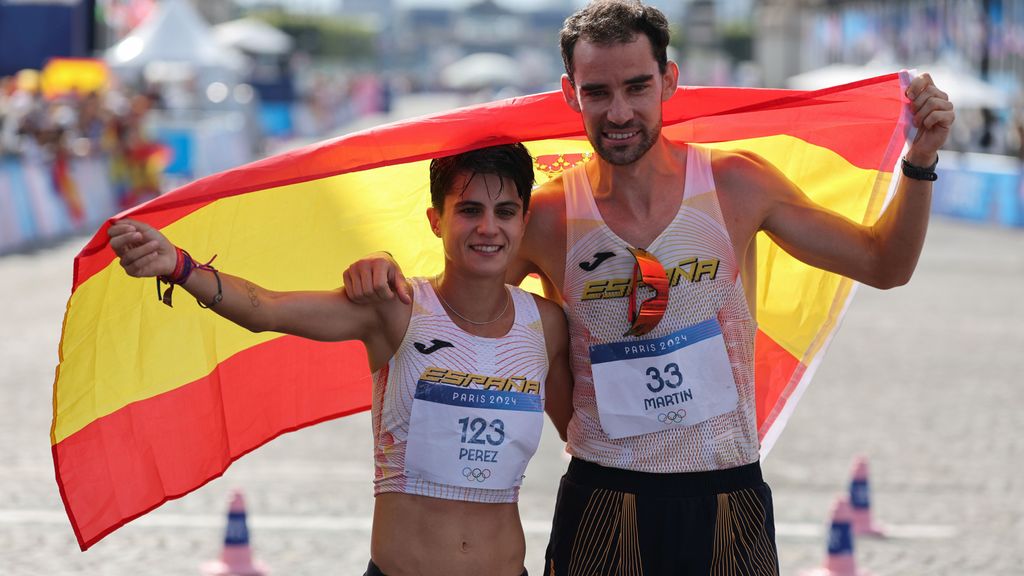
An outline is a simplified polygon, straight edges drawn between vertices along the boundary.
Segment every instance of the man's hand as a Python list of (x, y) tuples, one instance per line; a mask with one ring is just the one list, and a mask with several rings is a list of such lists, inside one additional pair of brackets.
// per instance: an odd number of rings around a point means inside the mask
[(351, 301), (358, 304), (369, 304), (393, 299), (396, 294), (401, 302), (408, 304), (412, 302), (409, 285), (400, 268), (388, 252), (378, 252), (364, 258), (352, 264), (344, 273), (343, 278), (346, 294)]
[(120, 260), (121, 265), (128, 275), (135, 277), (149, 277), (173, 274), (177, 259), (176, 249), (163, 234), (147, 224), (129, 219), (116, 221), (108, 230), (111, 247)]
[(913, 79), (905, 94), (911, 102), (911, 108), (914, 114), (913, 123), (918, 129), (917, 135), (906, 156), (907, 161), (916, 166), (924, 167), (931, 166), (937, 158), (937, 153), (947, 140), (955, 117), (953, 104), (948, 100), (948, 95), (937, 88), (929, 74), (923, 73)]

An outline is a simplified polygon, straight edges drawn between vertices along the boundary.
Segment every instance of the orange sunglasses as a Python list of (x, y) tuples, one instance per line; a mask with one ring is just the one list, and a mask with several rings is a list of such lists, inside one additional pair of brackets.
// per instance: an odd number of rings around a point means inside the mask
[[(664, 268), (653, 254), (643, 249), (630, 247), (628, 249), (635, 258), (635, 263), (632, 275), (629, 309), (629, 318), (631, 326), (624, 336), (642, 336), (655, 328), (665, 314), (669, 296), (669, 282)], [(640, 282), (654, 290), (654, 295), (642, 302), (637, 310), (636, 301)]]

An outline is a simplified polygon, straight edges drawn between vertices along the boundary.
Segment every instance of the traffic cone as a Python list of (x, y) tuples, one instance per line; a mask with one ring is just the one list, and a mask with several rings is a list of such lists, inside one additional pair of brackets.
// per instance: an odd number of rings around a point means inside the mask
[(242, 493), (238, 489), (232, 492), (229, 508), (223, 549), (219, 560), (205, 562), (202, 566), (202, 575), (207, 576), (267, 576), (268, 570), (261, 562), (253, 560), (249, 542), (249, 534), (247, 526), (245, 505)]
[(831, 523), (828, 540), (828, 554), (824, 566), (814, 569), (801, 572), (801, 576), (871, 576), (867, 571), (857, 571), (853, 551), (852, 509), (847, 497), (839, 497), (833, 506)]
[(867, 457), (861, 456), (855, 459), (851, 474), (850, 491), (850, 498), (853, 514), (853, 527), (855, 535), (860, 536), (886, 537), (885, 530), (873, 521), (870, 505), (870, 494)]

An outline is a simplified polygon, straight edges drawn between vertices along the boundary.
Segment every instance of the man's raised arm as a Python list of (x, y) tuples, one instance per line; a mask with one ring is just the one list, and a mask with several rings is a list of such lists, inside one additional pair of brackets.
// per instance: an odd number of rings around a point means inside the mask
[(869, 226), (858, 224), (813, 202), (775, 168), (757, 156), (744, 153), (725, 155), (717, 165), (726, 185), (734, 190), (742, 188), (756, 192), (742, 195), (742, 200), (758, 204), (755, 211), (760, 219), (759, 229), (764, 231), (786, 251), (807, 264), (837, 273), (874, 287), (886, 289), (907, 283), (915, 268), (922, 249), (929, 219), (932, 183), (930, 177), (934, 170), (938, 151), (948, 136), (955, 114), (947, 95), (938, 89), (926, 73), (914, 79), (907, 91), (918, 132), (904, 159), (903, 171), (893, 200), (877, 221)]

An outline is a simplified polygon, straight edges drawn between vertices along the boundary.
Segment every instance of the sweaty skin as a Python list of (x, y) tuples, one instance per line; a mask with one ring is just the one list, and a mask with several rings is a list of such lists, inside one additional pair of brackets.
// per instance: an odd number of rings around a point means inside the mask
[(516, 504), (488, 504), (447, 500), (396, 493), (387, 493), (376, 496), (371, 543), (371, 555), (382, 571), (389, 576), (400, 576), (426, 574), (504, 574), (517, 576), (522, 573), (525, 554), (525, 538)]

